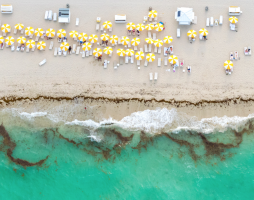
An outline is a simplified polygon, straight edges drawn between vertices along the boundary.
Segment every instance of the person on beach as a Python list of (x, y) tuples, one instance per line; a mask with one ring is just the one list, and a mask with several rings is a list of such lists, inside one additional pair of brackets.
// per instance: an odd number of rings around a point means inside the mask
[(101, 54), (98, 58), (98, 62), (100, 60), (102, 60), (102, 56)]
[(136, 32), (134, 28), (132, 31), (132, 35), (135, 35), (135, 31)]
[(106, 46), (108, 46), (108, 40), (105, 41)]
[(104, 46), (105, 42), (106, 41), (102, 40), (102, 44), (100, 45)]
[(137, 36), (140, 36), (140, 32), (141, 31), (137, 30)]
[(69, 47), (68, 51), (69, 49), (69, 55), (70, 53), (72, 48), (71, 47), (70, 45)]

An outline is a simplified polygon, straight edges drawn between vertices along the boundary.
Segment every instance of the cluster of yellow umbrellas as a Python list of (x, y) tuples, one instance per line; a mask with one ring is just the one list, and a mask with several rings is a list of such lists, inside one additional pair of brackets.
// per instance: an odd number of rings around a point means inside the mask
[(10, 32), (11, 28), (12, 27), (8, 24), (3, 24), (1, 27), (2, 32), (6, 32), (4, 33)]
[(233, 16), (229, 18), (230, 23), (233, 23), (234, 24), (238, 22), (238, 18), (237, 18)]

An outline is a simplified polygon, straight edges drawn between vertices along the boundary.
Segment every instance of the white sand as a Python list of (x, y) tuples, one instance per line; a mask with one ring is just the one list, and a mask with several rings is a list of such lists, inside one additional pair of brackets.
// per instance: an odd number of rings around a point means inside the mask
[[(62, 97), (87, 96), (91, 97), (155, 99), (174, 100), (196, 102), (202, 100), (221, 100), (229, 98), (241, 97), (245, 99), (254, 97), (253, 82), (254, 69), (252, 56), (243, 56), (243, 46), (253, 46), (253, 40), (252, 33), (254, 32), (253, 21), (254, 14), (252, 1), (221, 0), (197, 1), (191, 0), (173, 1), (163, 1), (140, 0), (118, 1), (108, 0), (64, 2), (59, 0), (49, 1), (8, 0), (14, 6), (14, 13), (9, 15), (0, 15), (1, 24), (7, 23), (12, 26), (12, 35), (16, 40), (20, 35), (13, 35), (14, 24), (23, 23), (25, 27), (30, 26), (43, 29), (54, 28), (56, 31), (61, 28), (65, 29), (68, 33), (72, 30), (94, 34), (101, 35), (100, 31), (95, 32), (96, 17), (100, 16), (102, 20), (101, 25), (106, 19), (113, 22), (113, 31), (110, 35), (115, 34), (120, 37), (127, 34), (126, 24), (114, 24), (114, 14), (127, 14), (127, 22), (142, 23), (144, 16), (148, 14), (149, 5), (156, 10), (161, 21), (166, 22), (166, 30), (157, 33), (157, 38), (161, 39), (168, 34), (174, 38), (172, 45), (174, 45), (174, 54), (185, 61), (185, 69), (188, 65), (192, 65), (192, 74), (182, 73), (182, 68), (178, 68), (174, 74), (170, 65), (157, 67), (157, 59), (161, 57), (164, 62), (164, 54), (156, 54), (156, 59), (153, 63), (149, 63), (148, 67), (144, 67), (144, 59), (141, 63), (141, 69), (137, 70), (136, 59), (134, 64), (121, 65), (117, 70), (113, 70), (113, 61), (119, 61), (116, 50), (124, 46), (120, 45), (113, 47), (114, 52), (111, 59), (103, 53), (103, 59), (111, 60), (108, 69), (104, 69), (101, 62), (95, 61), (93, 57), (83, 58), (79, 55), (67, 55), (67, 57), (54, 57), (53, 50), (48, 49), (50, 40), (46, 41), (47, 45), (46, 51), (24, 52), (11, 52), (10, 47), (0, 51), (0, 98), (11, 96), (22, 97), (30, 97), (43, 96)], [(207, 41), (199, 41), (198, 37), (194, 43), (190, 44), (186, 35), (188, 30), (193, 29), (198, 32), (200, 28), (205, 28), (206, 18), (212, 16), (216, 19), (223, 15), (223, 26), (207, 27), (209, 33)], [(45, 10), (52, 10), (58, 13), (58, 8), (65, 7), (66, 3), (70, 3), (71, 15), (71, 23), (66, 25), (44, 20)], [(198, 19), (197, 25), (179, 26), (174, 17), (176, 9), (181, 6), (192, 7)], [(228, 6), (240, 6), (243, 13), (239, 18), (238, 27), (238, 32), (230, 31), (228, 17)], [(229, 52), (238, 50), (241, 60), (234, 61), (234, 71), (232, 75), (226, 76), (223, 66), (224, 62), (229, 59)], [(149, 72), (158, 72), (158, 82), (149, 82)], [(138, 46), (144, 48), (144, 40), (147, 35), (146, 30), (141, 33), (141, 44)], [(37, 64), (46, 57), (47, 63), (40, 68)], [(181, 38), (176, 37), (176, 28), (181, 28)], [(76, 16), (80, 19), (80, 26), (75, 26)], [(72, 45), (75, 41), (68, 36), (68, 42)], [(54, 47), (59, 46), (58, 40), (54, 38)], [(206, 6), (210, 7), (208, 11), (204, 11)], [(170, 73), (165, 71), (171, 69)]]

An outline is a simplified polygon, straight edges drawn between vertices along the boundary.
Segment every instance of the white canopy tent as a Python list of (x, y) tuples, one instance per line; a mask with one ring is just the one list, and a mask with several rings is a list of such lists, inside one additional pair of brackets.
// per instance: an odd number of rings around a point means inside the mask
[(194, 19), (194, 15), (193, 8), (180, 7), (182, 8), (177, 8), (177, 11), (175, 13), (175, 18), (179, 23), (179, 25), (190, 25), (191, 23)]

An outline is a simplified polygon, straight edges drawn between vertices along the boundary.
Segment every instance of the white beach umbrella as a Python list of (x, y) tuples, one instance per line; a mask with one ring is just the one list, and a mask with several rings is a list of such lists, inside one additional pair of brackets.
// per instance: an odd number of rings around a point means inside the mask
[(95, 48), (93, 51), (93, 55), (96, 57), (98, 57), (102, 55), (102, 50), (99, 48)]
[(37, 43), (37, 49), (41, 50), (45, 50), (46, 46), (46, 43), (43, 41), (41, 41)]
[(60, 47), (63, 51), (67, 51), (69, 48), (69, 44), (66, 42), (62, 42), (60, 46)]
[(63, 29), (59, 29), (57, 32), (57, 36), (60, 38), (62, 38), (66, 36), (66, 31)]
[(34, 31), (33, 27), (27, 27), (25, 30), (25, 35), (27, 36), (31, 36), (34, 32)]
[(138, 31), (142, 31), (146, 28), (145, 27), (144, 25), (140, 23), (141, 24), (137, 24), (136, 27), (136, 28)]
[(3, 24), (1, 27), (2, 32), (6, 32), (4, 33), (10, 32), (11, 28), (12, 27), (8, 24)]
[(233, 67), (233, 62), (229, 60), (228, 60), (224, 62), (224, 65), (225, 69), (232, 69)]
[(172, 64), (176, 64), (178, 61), (178, 57), (174, 55), (171, 55), (168, 60), (170, 60), (168, 61)]
[(165, 36), (163, 40), (165, 44), (166, 43), (169, 44), (170, 43), (174, 40), (173, 39), (171, 36)]
[(117, 55), (121, 56), (125, 56), (125, 54), (126, 54), (124, 49), (118, 49), (117, 51)]
[(128, 45), (130, 41), (130, 39), (128, 37), (124, 36), (123, 38), (122, 36), (121, 43), (124, 45)]
[(73, 30), (69, 32), (70, 37), (73, 38), (77, 38), (78, 36), (78, 32), (74, 30)]
[(233, 16), (229, 18), (229, 21), (234, 24), (238, 22), (238, 18), (237, 18)]
[(94, 34), (91, 34), (89, 37), (89, 41), (92, 43), (96, 43), (98, 40), (98, 36)]
[(14, 38), (12, 36), (8, 36), (5, 40), (6, 45), (10, 45), (9, 46), (14, 44)]
[(44, 31), (42, 28), (37, 28), (35, 31), (35, 36), (38, 36), (39, 37), (43, 35)]
[(134, 55), (134, 50), (130, 49), (126, 49), (126, 51), (125, 52), (127, 56), (130, 56)]
[(85, 51), (89, 51), (91, 48), (91, 43), (87, 42), (82, 45), (82, 49)]
[(146, 60), (149, 62), (153, 62), (155, 59), (155, 55), (152, 53), (148, 53), (146, 56)]
[(55, 30), (51, 28), (46, 31), (46, 36), (50, 37), (54, 37), (55, 35)]
[(163, 41), (159, 39), (155, 39), (157, 40), (154, 40), (154, 45), (157, 47), (161, 47), (163, 45)]
[(136, 26), (135, 25), (134, 23), (130, 22), (129, 24), (128, 22), (126, 26), (127, 30), (134, 30)]
[(156, 10), (153, 10), (149, 11), (149, 12), (148, 16), (152, 18), (155, 18), (157, 15), (157, 11)]
[(110, 41), (112, 44), (116, 44), (118, 40), (118, 37), (116, 35), (112, 35), (110, 38)]
[(26, 43), (26, 47), (31, 48), (33, 48), (35, 45), (35, 41), (33, 40), (28, 40)]
[(135, 58), (138, 60), (140, 60), (144, 59), (144, 53), (141, 51), (140, 51), (135, 54)]
[(26, 42), (26, 38), (22, 36), (18, 38), (17, 41), (19, 44), (25, 44)]
[(106, 29), (110, 29), (108, 28), (112, 27), (112, 23), (110, 21), (106, 21), (103, 23), (103, 27)]
[(24, 27), (25, 26), (21, 23), (19, 23), (15, 25), (15, 29), (20, 30), (22, 30)]
[(138, 46), (140, 43), (140, 39), (138, 38), (134, 38), (131, 40), (131, 44), (134, 46)]
[(103, 51), (106, 55), (107, 53), (108, 55), (112, 53), (113, 51), (112, 47), (107, 47), (106, 48), (105, 47)]

